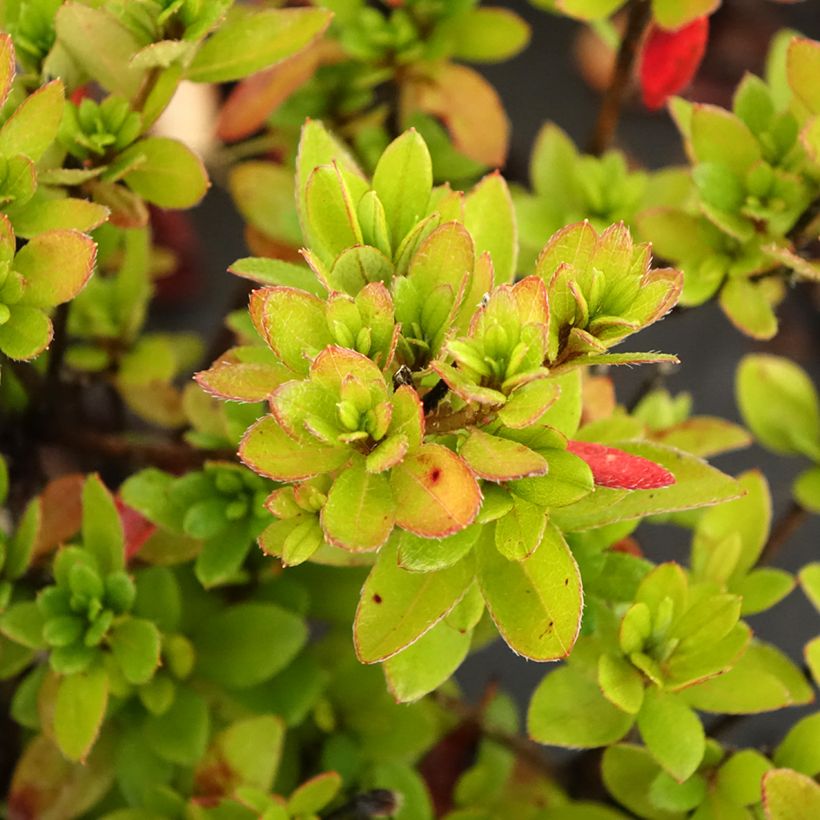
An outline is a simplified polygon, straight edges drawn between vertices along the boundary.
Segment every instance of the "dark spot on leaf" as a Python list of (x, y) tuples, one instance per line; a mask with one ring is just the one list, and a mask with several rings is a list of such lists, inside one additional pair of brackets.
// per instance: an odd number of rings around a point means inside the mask
[(566, 579), (565, 577), (564, 585), (567, 586), (568, 586), (570, 578), (569, 580), (568, 576)]
[(442, 472), (440, 468), (436, 467), (429, 473), (430, 483), (434, 484), (438, 482), (441, 477)]
[(378, 594), (374, 594), (373, 596), (373, 600), (376, 604), (380, 604), (382, 601), (382, 597)]

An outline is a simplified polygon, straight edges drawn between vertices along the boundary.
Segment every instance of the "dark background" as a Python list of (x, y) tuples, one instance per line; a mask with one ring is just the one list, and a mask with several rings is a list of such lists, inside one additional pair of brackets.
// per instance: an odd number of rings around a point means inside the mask
[[(683, 363), (666, 382), (672, 392), (690, 391), (695, 399), (695, 412), (739, 420), (734, 397), (734, 371), (742, 354), (762, 350), (790, 357), (809, 370), (816, 384), (820, 384), (820, 312), (816, 294), (802, 287), (792, 291), (780, 309), (781, 331), (772, 342), (761, 344), (746, 338), (733, 328), (714, 304), (677, 313), (640, 334), (640, 349), (675, 352)], [(581, 25), (534, 9), (524, 0), (494, 0), (494, 4), (514, 9), (531, 23), (533, 36), (529, 47), (515, 60), (481, 69), (501, 95), (512, 124), (512, 147), (505, 175), (510, 179), (526, 183), (529, 152), (540, 127), (547, 119), (559, 123), (581, 147), (588, 141), (600, 98), (581, 78), (573, 50)], [(785, 25), (820, 39), (820, 4), (815, 0), (790, 5), (759, 0), (726, 0), (712, 20), (711, 42), (699, 77), (687, 97), (729, 106), (733, 89), (747, 69), (761, 74), (769, 36)], [(229, 263), (248, 253), (242, 241), (242, 224), (224, 191), (216, 187), (193, 214), (203, 243), (207, 283), (198, 298), (162, 312), (157, 322), (172, 329), (192, 328), (213, 337), (232, 301), (232, 277), (224, 272)], [(530, 695), (549, 667), (515, 657), (500, 640), (469, 658), (457, 675), (468, 696), (476, 699), (491, 680), (515, 697), (524, 714)], [(618, 131), (618, 144), (633, 160), (652, 167), (685, 162), (678, 133), (665, 112), (646, 113), (633, 98), (626, 107)], [(801, 664), (803, 644), (820, 631), (817, 615), (798, 589), (774, 609), (749, 620), (759, 637), (777, 644)], [(789, 505), (791, 481), (807, 463), (802, 460), (776, 457), (756, 447), (713, 460), (719, 468), (732, 473), (755, 467), (762, 469), (772, 486), (775, 522)], [(738, 721), (724, 738), (746, 744), (774, 744), (805, 710), (788, 710)], [(779, 555), (775, 565), (794, 571), (820, 555), (820, 517), (814, 516), (793, 536)], [(643, 547), (653, 559), (687, 560), (689, 533), (670, 527), (642, 527), (638, 534)], [(617, 367), (614, 375), (620, 401), (627, 402), (638, 391), (648, 372)]]

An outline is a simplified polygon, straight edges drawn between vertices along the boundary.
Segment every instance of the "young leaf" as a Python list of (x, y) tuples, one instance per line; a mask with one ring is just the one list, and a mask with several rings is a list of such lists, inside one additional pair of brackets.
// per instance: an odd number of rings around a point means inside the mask
[(335, 479), (321, 513), (321, 523), (327, 540), (336, 546), (355, 552), (376, 550), (385, 543), (394, 526), (394, 501), (389, 482), (385, 475), (368, 472), (363, 459), (358, 458)]
[(646, 690), (643, 703), (637, 717), (637, 724), (643, 739), (649, 751), (662, 768), (679, 782), (686, 780), (694, 773), (703, 758), (705, 743), (703, 726), (695, 713), (675, 695), (664, 693), (653, 686)]
[(96, 739), (101, 727), (108, 703), (109, 684), (108, 675), (102, 667), (97, 666), (86, 672), (66, 676), (59, 682), (54, 703), (53, 726), (55, 739), (62, 753), (69, 759), (75, 761), (84, 761)]
[(525, 48), (530, 38), (530, 28), (524, 20), (509, 9), (488, 7), (474, 9), (465, 18), (459, 18), (458, 27), (454, 29), (455, 40), (453, 57), (467, 62), (488, 63), (504, 61), (516, 55)]
[(125, 679), (130, 683), (137, 685), (146, 683), (153, 675), (159, 664), (160, 656), (160, 635), (155, 625), (150, 621), (138, 618), (129, 618), (114, 628), (110, 636), (110, 646)]
[(187, 78), (195, 82), (219, 83), (237, 80), (273, 65), (305, 49), (324, 32), (331, 20), (331, 15), (323, 9), (271, 9), (237, 15), (224, 25), (200, 47), (187, 73)]
[(138, 162), (137, 166), (125, 175), (124, 181), (134, 192), (148, 201), (163, 208), (179, 209), (194, 207), (204, 196), (210, 184), (202, 160), (185, 145), (177, 140), (165, 137), (148, 137), (132, 145), (119, 155), (118, 161), (126, 165), (132, 162)]
[(512, 561), (500, 554), (489, 532), (483, 536), (477, 547), (479, 581), (489, 612), (501, 635), (514, 651), (532, 660), (541, 661), (554, 660), (568, 656), (579, 633), (583, 602), (580, 575), (573, 556), (560, 531), (548, 523), (543, 539), (533, 554), (524, 560)]
[(415, 130), (411, 129), (392, 142), (383, 153), (374, 171), (373, 187), (383, 205), (394, 249), (398, 248), (402, 240), (414, 225), (426, 215), (432, 187), (432, 166), (430, 156), (424, 141)]
[(16, 360), (28, 360), (33, 358), (43, 351), (50, 343), (53, 335), (53, 329), (50, 319), (38, 308), (21, 305), (15, 305), (8, 320), (0, 326), (0, 350), (10, 358)]
[(354, 621), (354, 642), (357, 656), (362, 663), (375, 663), (391, 657), (416, 641), (452, 610), (465, 593), (473, 577), (472, 564), (465, 559), (448, 568), (430, 573), (412, 573), (398, 567), (396, 546), (391, 542), (380, 551), (377, 561), (364, 585)]
[(83, 506), (82, 525), (82, 538), (85, 549), (96, 558), (99, 567), (104, 575), (125, 568), (124, 537), (121, 521), (113, 498), (98, 476), (92, 475), (87, 478), (83, 488), (82, 502)]
[(14, 261), (14, 268), (26, 278), (27, 287), (21, 302), (38, 307), (51, 307), (70, 301), (85, 286), (93, 271), (96, 258), (96, 246), (91, 238), (75, 230), (53, 230), (35, 236), (17, 254)]
[(164, 760), (180, 766), (192, 767), (199, 761), (205, 752), (210, 729), (210, 716), (208, 707), (203, 699), (187, 687), (179, 687), (170, 708), (161, 715), (150, 715), (143, 725), (143, 732), (146, 742), (155, 753)]
[(56, 16), (56, 28), (58, 40), (85, 72), (107, 90), (129, 99), (137, 93), (144, 73), (131, 65), (130, 60), (142, 45), (130, 31), (107, 9), (92, 7), (80, 2), (68, 2), (60, 6)]
[(48, 83), (27, 97), (19, 107), (0, 129), (0, 155), (8, 158), (21, 153), (37, 163), (56, 137), (62, 117), (65, 92), (62, 81), (58, 79)]
[(459, 450), (459, 454), (477, 476), (484, 479), (499, 482), (530, 476), (544, 475), (548, 469), (548, 464), (544, 457), (520, 443), (486, 433), (477, 428), (472, 428)]
[(529, 705), (527, 717), (527, 730), (530, 737), (540, 743), (571, 748), (592, 748), (615, 743), (625, 735), (634, 722), (634, 718), (616, 707), (604, 698), (596, 681), (585, 676), (574, 666), (563, 666), (547, 674), (535, 691)]
[(804, 371), (797, 365), (785, 358), (762, 354), (748, 355), (742, 360), (736, 374), (736, 396), (744, 421), (764, 446), (776, 452), (786, 454), (802, 454), (814, 459), (820, 459), (820, 403), (816, 389)]
[(497, 284), (512, 282), (517, 269), (518, 253), (517, 229), (514, 210), (508, 187), (500, 173), (496, 172), (484, 177), (465, 197), (465, 225), (476, 242), (475, 253), (477, 257), (489, 251)]
[(335, 772), (325, 772), (311, 778), (300, 785), (291, 795), (288, 801), (287, 810), (292, 816), (316, 814), (331, 802), (342, 787), (342, 778)]

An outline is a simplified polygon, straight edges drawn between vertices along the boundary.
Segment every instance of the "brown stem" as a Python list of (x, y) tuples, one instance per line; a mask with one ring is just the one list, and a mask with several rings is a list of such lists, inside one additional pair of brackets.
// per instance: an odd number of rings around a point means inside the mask
[(625, 97), (632, 77), (642, 38), (651, 18), (649, 0), (631, 0), (628, 7), (626, 28), (617, 55), (614, 71), (608, 88), (604, 96), (593, 133), (588, 148), (588, 152), (595, 155), (601, 155), (612, 143)]
[(793, 501), (784, 516), (779, 519), (772, 530), (770, 537), (761, 554), (758, 563), (766, 564), (771, 562), (794, 533), (809, 518), (809, 512), (798, 503)]
[(234, 460), (236, 454), (232, 451), (197, 450), (184, 442), (155, 438), (131, 438), (126, 435), (111, 433), (105, 433), (87, 429), (72, 429), (58, 432), (53, 442), (74, 451), (89, 452), (116, 460), (122, 460), (155, 466), (175, 472), (199, 468), (206, 461), (211, 459)]
[(60, 378), (62, 366), (67, 346), (67, 328), (69, 304), (65, 303), (59, 306), (55, 313), (53, 321), (54, 332), (49, 357), (44, 394), (42, 398), (45, 415), (48, 415), (48, 408), (55, 406), (59, 401)]
[(439, 691), (434, 693), (432, 697), (440, 706), (450, 712), (463, 721), (474, 724), (484, 737), (503, 746), (544, 776), (555, 782), (556, 773), (551, 764), (544, 755), (541, 748), (534, 742), (523, 736), (503, 730), (488, 723), (482, 709), (471, 705), (458, 698), (446, 694)]

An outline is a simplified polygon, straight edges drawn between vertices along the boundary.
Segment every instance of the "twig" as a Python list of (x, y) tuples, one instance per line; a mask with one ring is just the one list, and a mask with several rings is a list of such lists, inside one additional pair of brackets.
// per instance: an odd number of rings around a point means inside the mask
[(197, 450), (184, 442), (155, 438), (133, 438), (120, 434), (99, 432), (87, 429), (61, 430), (52, 442), (75, 451), (86, 451), (117, 460), (124, 460), (147, 464), (175, 471), (198, 468), (205, 462), (212, 459), (232, 460), (236, 457), (234, 451), (208, 450)]
[(794, 533), (809, 518), (809, 512), (796, 502), (792, 501), (788, 510), (776, 523), (758, 561), (759, 564), (766, 564), (771, 562)]
[(608, 88), (603, 99), (596, 123), (588, 148), (589, 154), (600, 155), (611, 145), (617, 126), (621, 110), (632, 75), (640, 44), (650, 19), (650, 6), (648, 0), (631, 0), (628, 8), (627, 25), (617, 55), (614, 71)]

